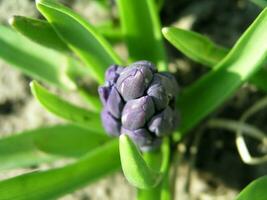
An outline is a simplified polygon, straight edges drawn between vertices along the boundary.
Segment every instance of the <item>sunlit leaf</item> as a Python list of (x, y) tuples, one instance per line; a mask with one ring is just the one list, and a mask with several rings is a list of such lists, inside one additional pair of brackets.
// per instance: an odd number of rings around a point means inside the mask
[(265, 8), (267, 5), (267, 0), (250, 0), (257, 5), (262, 8)]
[(162, 176), (161, 173), (157, 172), (157, 171), (150, 168), (142, 157), (141, 153), (139, 151), (135, 145), (127, 135), (124, 134), (120, 136), (120, 155), (122, 168), (125, 176), (128, 181), (133, 185), (139, 188), (143, 189), (147, 189), (152, 188), (159, 184)]
[(120, 163), (118, 145), (118, 139), (109, 142), (102, 146), (97, 148), (89, 153), (84, 157), (78, 161), (72, 164), (59, 168), (48, 170), (46, 171), (34, 172), (15, 177), (10, 179), (4, 180), (0, 182), (0, 195), (1, 199), (6, 200), (40, 200), (55, 199), (87, 184), (97, 180), (102, 177), (111, 173), (120, 168)]
[(224, 102), (228, 98), (229, 98), (240, 85), (247, 80), (258, 70), (265, 64), (267, 52), (267, 44), (266, 40), (267, 28), (267, 10), (265, 9), (241, 37), (226, 57), (219, 63), (215, 66), (213, 70), (194, 83), (181, 94), (178, 105), (181, 110), (181, 116), (183, 116), (183, 121), (179, 129), (179, 134), (175, 135), (177, 141), (181, 135), (185, 133), (191, 129), (199, 122)]
[(1, 170), (19, 167), (27, 167), (35, 165), (41, 163), (54, 161), (54, 160), (71, 156), (72, 157), (79, 157), (108, 141), (108, 137), (104, 135), (97, 134), (91, 131), (72, 125), (57, 125), (49, 127), (45, 127), (27, 131), (14, 135), (0, 139), (0, 170)]
[(36, 82), (32, 82), (31, 85), (31, 90), (36, 99), (40, 102), (40, 104), (50, 112), (69, 121), (82, 126), (88, 129), (98, 133), (104, 133), (104, 131), (102, 127), (99, 114), (97, 113), (92, 112), (80, 107), (74, 105), (70, 103), (51, 93), (43, 87)]
[(70, 51), (68, 47), (66, 45), (58, 36), (54, 30), (49, 23), (43, 20), (29, 18), (21, 16), (14, 16), (10, 21), (10, 23), (16, 30), (35, 42), (47, 47), (61, 51), (69, 52)]
[[(228, 54), (229, 50), (220, 46), (215, 44), (215, 43), (205, 36), (195, 32), (172, 27), (170, 28), (164, 28), (163, 33), (166, 39), (171, 43), (180, 51), (188, 57), (195, 61), (200, 63), (204, 65), (204, 66), (213, 67), (221, 61)], [(257, 88), (267, 92), (267, 68), (262, 68), (253, 75), (253, 76), (249, 78), (249, 82), (255, 85)]]
[(207, 37), (200, 34), (196, 32), (180, 29), (180, 28), (169, 27), (167, 28), (163, 28), (162, 31), (165, 38), (180, 51), (187, 56), (193, 60), (200, 63), (211, 67), (215, 65), (225, 57), (229, 51), (229, 50), (218, 45), (217, 45)]
[(161, 30), (159, 19), (156, 6), (154, 0), (117, 0), (117, 3), (119, 11), (122, 30), (124, 36), (127, 44), (131, 61), (136, 60), (149, 60), (155, 63), (161, 70), (165, 70), (167, 68), (165, 52), (162, 39)]
[(267, 193), (266, 189), (267, 181), (267, 176), (266, 176), (259, 178), (254, 181), (251, 183), (246, 187), (241, 192), (237, 197), (235, 200), (266, 200), (267, 198)]
[(121, 64), (121, 60), (116, 54), (108, 43), (87, 21), (77, 14), (63, 5), (59, 4), (52, 0), (36, 0), (38, 10), (42, 13), (58, 34), (61, 38), (68, 46), (72, 50), (85, 62), (92, 75), (98, 82), (103, 83), (104, 79), (104, 73), (107, 67), (112, 64)]
[(31, 41), (7, 27), (0, 25), (0, 57), (20, 70), (24, 73), (38, 80), (44, 81), (62, 88), (75, 88), (75, 85), (64, 72), (68, 64), (68, 59), (62, 54), (58, 53), (54, 51), (41, 46)]

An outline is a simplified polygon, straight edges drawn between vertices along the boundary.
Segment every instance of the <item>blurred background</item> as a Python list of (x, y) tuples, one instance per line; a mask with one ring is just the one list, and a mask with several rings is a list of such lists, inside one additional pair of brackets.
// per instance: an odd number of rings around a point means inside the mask
[[(252, 180), (267, 173), (267, 165), (250, 166), (243, 164), (238, 155), (235, 145), (233, 134), (228, 134), (223, 130), (211, 130), (205, 129), (198, 141), (197, 146), (191, 141), (196, 141), (195, 135), (199, 133), (199, 128), (190, 134), (179, 147), (180, 155), (179, 164), (177, 168), (176, 199), (207, 200), (224, 200), (233, 199), (237, 192)], [(160, 11), (162, 26), (175, 26), (196, 31), (208, 36), (221, 45), (230, 48), (261, 10), (254, 4), (247, 0), (226, 0), (222, 1), (212, 0), (166, 0)], [(0, 137), (46, 124), (60, 123), (60, 120), (43, 110), (31, 95), (29, 87), (30, 78), (24, 75), (0, 59)], [(59, 200), (130, 200), (135, 198), (135, 190), (128, 185), (120, 172), (65, 197)], [(75, 10), (96, 26), (105, 25), (111, 23), (118, 27), (118, 15), (114, 1), (110, 0), (65, 0), (61, 2)], [(185, 57), (166, 42), (170, 63), (169, 68), (176, 76), (179, 81), (181, 88), (188, 85), (205, 73), (207, 69)], [(213, 115), (233, 119), (238, 119), (243, 112), (266, 94), (264, 94), (246, 83), (232, 99), (225, 103), (222, 109)], [(42, 18), (36, 9), (34, 0), (0, 0), (0, 23), (8, 26), (8, 19), (14, 15), (20, 15), (38, 18)], [(46, 169), (49, 165), (33, 166), (29, 169), (14, 170), (7, 173), (0, 173), (0, 179), (6, 178), (26, 172), (39, 169)], [(265, 112), (252, 119), (253, 123), (263, 130), (267, 130)], [(124, 58), (128, 56), (122, 41), (117, 38), (113, 43), (114, 47)], [(76, 102), (75, 97), (71, 99)]]

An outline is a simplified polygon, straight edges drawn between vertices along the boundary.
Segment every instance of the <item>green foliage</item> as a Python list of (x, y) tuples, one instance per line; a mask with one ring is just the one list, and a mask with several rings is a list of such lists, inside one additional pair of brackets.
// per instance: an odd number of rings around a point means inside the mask
[[(129, 62), (145, 59), (154, 62), (162, 71), (167, 69), (166, 54), (161, 34), (158, 10), (162, 7), (164, 0), (116, 0), (120, 16), (120, 26), (104, 26), (94, 27), (79, 15), (68, 8), (52, 0), (36, 0), (36, 6), (47, 21), (18, 16), (14, 17), (11, 21), (12, 27), (23, 35), (23, 36), (4, 26), (0, 26), (0, 57), (13, 65), (34, 79), (40, 80), (61, 88), (74, 90), (86, 99), (90, 106), (91, 110), (77, 106), (50, 92), (34, 80), (31, 84), (31, 90), (34, 96), (45, 109), (71, 123), (67, 125), (58, 125), (40, 128), (9, 137), (0, 139), (0, 170), (21, 167), (26, 167), (55, 161), (59, 159), (73, 159), (73, 163), (62, 167), (43, 171), (30, 173), (0, 181), (0, 199), (33, 200), (54, 199), (105, 176), (119, 169), (121, 164), (125, 177), (132, 185), (138, 188), (137, 199), (142, 200), (170, 200), (172, 196), (169, 183), (172, 152), (179, 139), (222, 104), (244, 83), (248, 80), (259, 88), (267, 91), (266, 81), (267, 71), (261, 67), (265, 64), (267, 52), (267, 44), (265, 40), (267, 32), (267, 10), (265, 9), (241, 37), (233, 48), (229, 50), (216, 44), (200, 34), (175, 28), (164, 28), (163, 33), (166, 39), (187, 56), (195, 61), (212, 68), (212, 70), (188, 87), (184, 88), (178, 100), (178, 104), (181, 111), (182, 122), (178, 131), (172, 139), (166, 137), (160, 150), (146, 153), (141, 153), (130, 139), (125, 135), (120, 136), (120, 140), (110, 138), (105, 135), (100, 120), (101, 105), (98, 97), (93, 95), (93, 91), (88, 91), (78, 82), (80, 78), (91, 77), (102, 85), (105, 71), (110, 64), (124, 64), (121, 59), (106, 40), (119, 41), (124, 37), (129, 53)], [(258, 200), (265, 199), (266, 193), (263, 189), (266, 184), (266, 177), (252, 183), (238, 196), (237, 200), (253, 199)], [(97, 2), (107, 10), (108, 6), (107, 0), (102, 0)], [(76, 59), (72, 52), (81, 60)], [(257, 196), (250, 196), (256, 192)]]
[(267, 184), (267, 176), (265, 176), (258, 179), (257, 179), (251, 183), (239, 194), (235, 200), (266, 200), (267, 198), (266, 186)]
[[(181, 111), (181, 115), (183, 116), (183, 122), (179, 129), (179, 133), (175, 135), (175, 140), (179, 140), (181, 136), (191, 129), (196, 125), (204, 118), (231, 96), (235, 90), (265, 64), (267, 52), (267, 46), (265, 42), (265, 36), (267, 33), (267, 11), (266, 8), (240, 38), (235, 45), (223, 60), (218, 63), (213, 69), (190, 86), (181, 94), (178, 104)], [(195, 100), (199, 98), (199, 102)]]
[[(172, 27), (170, 28), (164, 28), (163, 31), (165, 38), (184, 54), (193, 60), (202, 64), (205, 66), (212, 67), (216, 66), (223, 58), (225, 58), (229, 51), (229, 50), (218, 45), (217, 45), (207, 37), (195, 32)], [(267, 92), (267, 81), (265, 77), (267, 77), (267, 69), (263, 68), (257, 71), (253, 76), (249, 78), (249, 81), (257, 87), (257, 88)]]
[(204, 65), (210, 66), (211, 67), (215, 65), (225, 57), (229, 51), (229, 50), (220, 46), (216, 44), (208, 38), (207, 37), (195, 32), (181, 29), (179, 28), (170, 27), (168, 28), (163, 28), (162, 31), (165, 38), (174, 46), (184, 54), (190, 58), (191, 59)]
[(121, 63), (121, 61), (112, 48), (104, 38), (85, 20), (77, 14), (72, 11), (66, 7), (55, 2), (50, 0), (37, 0), (36, 3), (38, 9), (44, 16), (52, 26), (63, 41), (67, 44), (70, 49), (80, 57), (87, 66), (90, 71), (92, 75), (99, 83), (103, 83), (104, 79), (104, 73), (106, 68), (110, 65), (114, 63)]
[(0, 170), (3, 170), (20, 167), (28, 167), (36, 165), (42, 163), (47, 162), (51, 162), (60, 159), (71, 157), (79, 157), (108, 141), (109, 139), (105, 134), (101, 135), (80, 127), (72, 125), (55, 125), (55, 126), (40, 128), (33, 130), (27, 131), (7, 137), (0, 139)]
[(133, 185), (139, 188), (143, 189), (147, 189), (152, 188), (159, 184), (160, 180), (161, 182), (162, 175), (161, 173), (154, 170), (150, 168), (142, 157), (141, 153), (139, 151), (135, 145), (127, 135), (121, 135), (120, 138), (120, 155), (122, 168), (125, 175), (128, 181)]
[(10, 23), (15, 29), (16, 30), (33, 41), (49, 48), (55, 49), (56, 50), (69, 52), (69, 48), (67, 46), (58, 36), (49, 23), (43, 20), (34, 19), (21, 16), (15, 16), (11, 19)]
[(167, 68), (166, 57), (161, 34), (160, 27), (159, 17), (157, 13), (157, 9), (154, 0), (117, 0), (117, 3), (120, 15), (121, 24), (124, 37), (128, 48), (131, 61), (138, 60), (149, 60), (153, 62), (158, 66), (160, 70), (166, 70)]
[(101, 124), (99, 114), (91, 112), (82, 108), (76, 106), (66, 101), (51, 93), (43, 87), (36, 82), (32, 82), (30, 86), (31, 86), (31, 90), (36, 99), (40, 102), (41, 105), (49, 111), (58, 116), (77, 124), (82, 126), (90, 130), (94, 131), (98, 133), (104, 133), (104, 131)]
[(0, 25), (0, 57), (11, 64), (19, 69), (24, 73), (38, 80), (41, 80), (57, 86), (61, 88), (76, 88), (75, 84), (64, 72), (68, 66), (69, 62), (67, 57), (57, 52), (48, 49), (34, 43), (30, 41), (8, 28), (4, 26)]
[(119, 169), (120, 165), (118, 147), (118, 140), (113, 140), (97, 148), (96, 148), (78, 161), (72, 164), (68, 165), (64, 167), (53, 169), (45, 171), (34, 172), (26, 174), (9, 179), (0, 181), (0, 195), (1, 199), (32, 200), (39, 200), (54, 199), (62, 195), (72, 191), (91, 182), (95, 181), (104, 176), (113, 172), (118, 169)]
[(267, 1), (265, 0), (250, 0), (257, 5), (262, 8), (265, 8), (267, 5)]

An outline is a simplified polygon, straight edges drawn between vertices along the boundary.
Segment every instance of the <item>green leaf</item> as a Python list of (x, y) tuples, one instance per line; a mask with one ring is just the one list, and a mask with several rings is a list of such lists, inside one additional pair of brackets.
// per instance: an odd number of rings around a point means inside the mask
[(265, 0), (250, 0), (257, 5), (262, 8), (265, 8), (267, 5), (267, 1)]
[(166, 58), (165, 51), (162, 39), (161, 30), (159, 19), (156, 6), (154, 0), (117, 0), (117, 3), (119, 11), (122, 30), (124, 36), (127, 44), (131, 61), (140, 60), (149, 60), (153, 62), (158, 66), (160, 70), (166, 70), (167, 68)]
[(65, 69), (68, 64), (68, 59), (62, 54), (58, 53), (54, 51), (41, 46), (31, 41), (7, 27), (0, 25), (0, 57), (20, 70), (24, 73), (38, 80), (45, 81), (61, 88), (70, 88), (72, 89), (76, 87), (75, 85), (69, 78), (65, 73)]
[(118, 145), (118, 139), (112, 141), (102, 146), (97, 148), (93, 151), (89, 152), (85, 157), (74, 163), (60, 168), (53, 169), (45, 171), (35, 172), (30, 173), (15, 177), (10, 179), (4, 180), (0, 182), (0, 196), (2, 200), (34, 200), (55, 199), (59, 197), (95, 181), (102, 177), (111, 173), (120, 168)]
[(175, 134), (176, 140), (180, 138), (181, 134), (185, 133), (191, 129), (206, 116), (212, 112), (234, 93), (235, 90), (265, 64), (267, 52), (266, 33), (267, 35), (267, 10), (265, 9), (241, 37), (226, 57), (219, 63), (215, 66), (213, 70), (204, 76), (189, 87), (181, 94), (178, 104), (181, 110), (181, 114), (183, 117), (183, 121), (179, 129), (179, 134)]
[[(217, 45), (207, 37), (195, 32), (172, 27), (170, 28), (164, 28), (162, 31), (166, 39), (185, 55), (193, 60), (202, 64), (209, 67), (213, 67), (221, 61), (227, 55), (230, 50)], [(264, 68), (262, 68), (252, 76), (249, 80), (250, 83), (254, 84), (257, 88), (267, 92), (267, 70)]]
[(98, 97), (88, 93), (84, 88), (78, 88), (78, 92), (85, 100), (88, 104), (90, 108), (90, 110), (100, 113), (100, 112), (102, 109), (102, 104)]
[(58, 36), (54, 30), (49, 23), (43, 20), (29, 18), (21, 16), (14, 16), (10, 21), (11, 26), (15, 28), (15, 30), (21, 33), (33, 41), (41, 45), (57, 50), (65, 52), (69, 52), (70, 50), (67, 46)]
[(243, 190), (241, 192), (237, 197), (235, 200), (266, 200), (267, 198), (267, 193), (266, 189), (267, 181), (267, 176), (264, 176), (255, 180), (251, 183)]
[(34, 165), (45, 162), (50, 162), (60, 158), (69, 157), (79, 157), (108, 141), (108, 137), (104, 135), (97, 134), (86, 129), (81, 128), (74, 125), (56, 125), (49, 127), (45, 127), (27, 131), (14, 135), (0, 139), (0, 170), (21, 167), (26, 167)]
[(31, 89), (31, 90), (36, 99), (40, 102), (40, 104), (50, 112), (69, 121), (82, 126), (88, 129), (98, 133), (104, 133), (104, 131), (101, 124), (100, 117), (98, 113), (91, 112), (87, 110), (80, 107), (78, 107), (66, 101), (51, 93), (43, 87), (36, 82), (34, 81), (30, 83)]
[(143, 189), (145, 190), (139, 189), (137, 191), (137, 199), (140, 200), (166, 200), (167, 195), (169, 187), (168, 182), (169, 165), (170, 153), (170, 148), (169, 139), (165, 138), (161, 147), (161, 152), (157, 151), (147, 152), (143, 154), (143, 157), (145, 161), (151, 169), (162, 172), (162, 176), (163, 176), (161, 183), (156, 186), (156, 187), (148, 189)]
[(73, 125), (60, 125), (50, 128), (44, 129), (38, 132), (38, 136), (35, 136), (34, 139), (35, 145), (42, 151), (48, 154), (52, 154), (56, 155), (67, 156), (75, 157), (83, 155), (88, 152), (100, 146), (109, 141), (109, 137), (105, 134), (99, 134), (77, 126)]
[(36, 0), (38, 10), (42, 13), (58, 34), (61, 38), (68, 46), (72, 50), (85, 62), (92, 75), (99, 83), (103, 83), (104, 79), (104, 74), (107, 67), (112, 64), (121, 64), (121, 60), (116, 54), (108, 43), (87, 21), (77, 14), (63, 5), (59, 4), (52, 0)]
[(179, 28), (170, 27), (168, 28), (163, 28), (162, 31), (165, 38), (173, 45), (184, 54), (193, 60), (200, 63), (211, 67), (215, 65), (225, 57), (229, 51), (229, 50), (220, 46), (216, 44), (207, 37), (195, 32), (181, 29)]
[(123, 40), (123, 36), (121, 28), (113, 25), (114, 24), (110, 24), (106, 25), (98, 26), (97, 28), (101, 34), (102, 35), (109, 41), (112, 43), (121, 42)]
[(142, 157), (141, 153), (139, 151), (135, 145), (127, 135), (123, 134), (120, 137), (120, 151), (121, 165), (125, 176), (128, 181), (133, 185), (139, 188), (143, 189), (147, 189), (152, 188), (156, 186), (160, 183), (162, 175), (162, 174), (150, 168)]

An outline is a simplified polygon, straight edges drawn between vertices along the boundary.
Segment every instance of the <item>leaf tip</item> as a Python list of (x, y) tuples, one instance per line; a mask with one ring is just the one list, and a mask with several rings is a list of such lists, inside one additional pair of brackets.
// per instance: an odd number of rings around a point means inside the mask
[(169, 28), (165, 27), (161, 29), (163, 30), (162, 31), (163, 35), (167, 34), (169, 30)]
[(15, 22), (15, 20), (16, 16), (12, 16), (12, 17), (8, 19), (8, 24), (12, 26), (14, 26)]
[(42, 3), (43, 0), (35, 0), (35, 3), (38, 4)]
[(32, 93), (36, 98), (36, 90), (38, 86), (38, 85), (37, 81), (33, 80), (34, 81), (31, 81), (29, 85)]
[(34, 88), (37, 83), (34, 79), (33, 81), (31, 81), (29, 85), (30, 85), (30, 88)]

